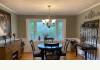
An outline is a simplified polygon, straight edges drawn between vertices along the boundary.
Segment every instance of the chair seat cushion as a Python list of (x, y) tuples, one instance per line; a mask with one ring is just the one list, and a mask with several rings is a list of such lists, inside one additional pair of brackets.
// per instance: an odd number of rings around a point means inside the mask
[(41, 57), (41, 53), (38, 51), (34, 51), (33, 56), (36, 57)]

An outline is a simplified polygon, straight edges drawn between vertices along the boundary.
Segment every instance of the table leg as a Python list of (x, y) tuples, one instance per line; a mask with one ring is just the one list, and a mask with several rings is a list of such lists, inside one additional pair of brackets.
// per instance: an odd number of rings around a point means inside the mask
[(41, 50), (41, 56), (42, 54), (41, 59), (44, 60), (44, 50)]
[(87, 51), (83, 51), (85, 52), (85, 60), (87, 60)]
[(75, 51), (77, 57), (77, 46), (75, 46)]

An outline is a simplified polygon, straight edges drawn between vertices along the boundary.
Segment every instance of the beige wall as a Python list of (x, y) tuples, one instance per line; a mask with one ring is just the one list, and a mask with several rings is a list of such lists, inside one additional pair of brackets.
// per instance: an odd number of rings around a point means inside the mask
[(18, 33), (18, 37), (21, 38), (26, 38), (26, 19), (25, 21), (26, 17), (22, 16), (17, 16), (17, 20), (18, 24), (17, 23), (18, 31), (17, 29)]
[(16, 37), (18, 37), (17, 30), (17, 16), (15, 14), (11, 14), (11, 23), (12, 33), (15, 33), (16, 35)]
[[(76, 37), (76, 16), (53, 16), (54, 19), (54, 17), (58, 18), (62, 18), (66, 19), (66, 34), (65, 32), (66, 36), (66, 37), (70, 38), (68, 37), (72, 38)], [(21, 15), (17, 15), (18, 27), (18, 37), (21, 38), (26, 38), (26, 19), (29, 18), (46, 18), (46, 16), (40, 16), (36, 17), (32, 16)]]
[[(0, 8), (2, 10), (9, 12), (11, 14), (11, 29), (12, 29), (12, 33), (16, 33), (16, 35), (17, 35), (17, 21), (16, 21), (16, 15), (12, 12), (11, 11), (3, 7), (1, 5)], [(17, 36), (16, 37), (17, 37)]]
[(77, 36), (76, 31), (77, 27), (76, 18), (77, 20), (76, 16), (72, 16), (70, 17), (66, 17), (66, 37), (71, 38), (76, 38), (76, 34)]

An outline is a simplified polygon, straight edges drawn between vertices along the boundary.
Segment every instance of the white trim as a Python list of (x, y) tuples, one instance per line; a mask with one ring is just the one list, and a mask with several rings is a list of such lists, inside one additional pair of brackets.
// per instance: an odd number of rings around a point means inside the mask
[(84, 11), (79, 12), (79, 14), (77, 15), (79, 15), (87, 11), (100, 5), (100, 3), (96, 3), (98, 4), (95, 4), (88, 8), (83, 10)]
[(0, 3), (0, 6), (8, 10), (13, 13), (17, 13), (16, 12), (4, 5)]

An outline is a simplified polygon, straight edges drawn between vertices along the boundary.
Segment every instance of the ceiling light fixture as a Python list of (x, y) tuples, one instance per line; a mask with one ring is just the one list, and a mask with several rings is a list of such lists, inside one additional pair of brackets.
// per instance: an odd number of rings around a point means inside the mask
[(49, 28), (56, 23), (56, 19), (51, 19), (51, 14), (50, 9), (51, 11), (51, 5), (48, 5), (49, 10), (48, 19), (46, 19), (42, 20), (43, 24), (46, 24), (48, 28)]

